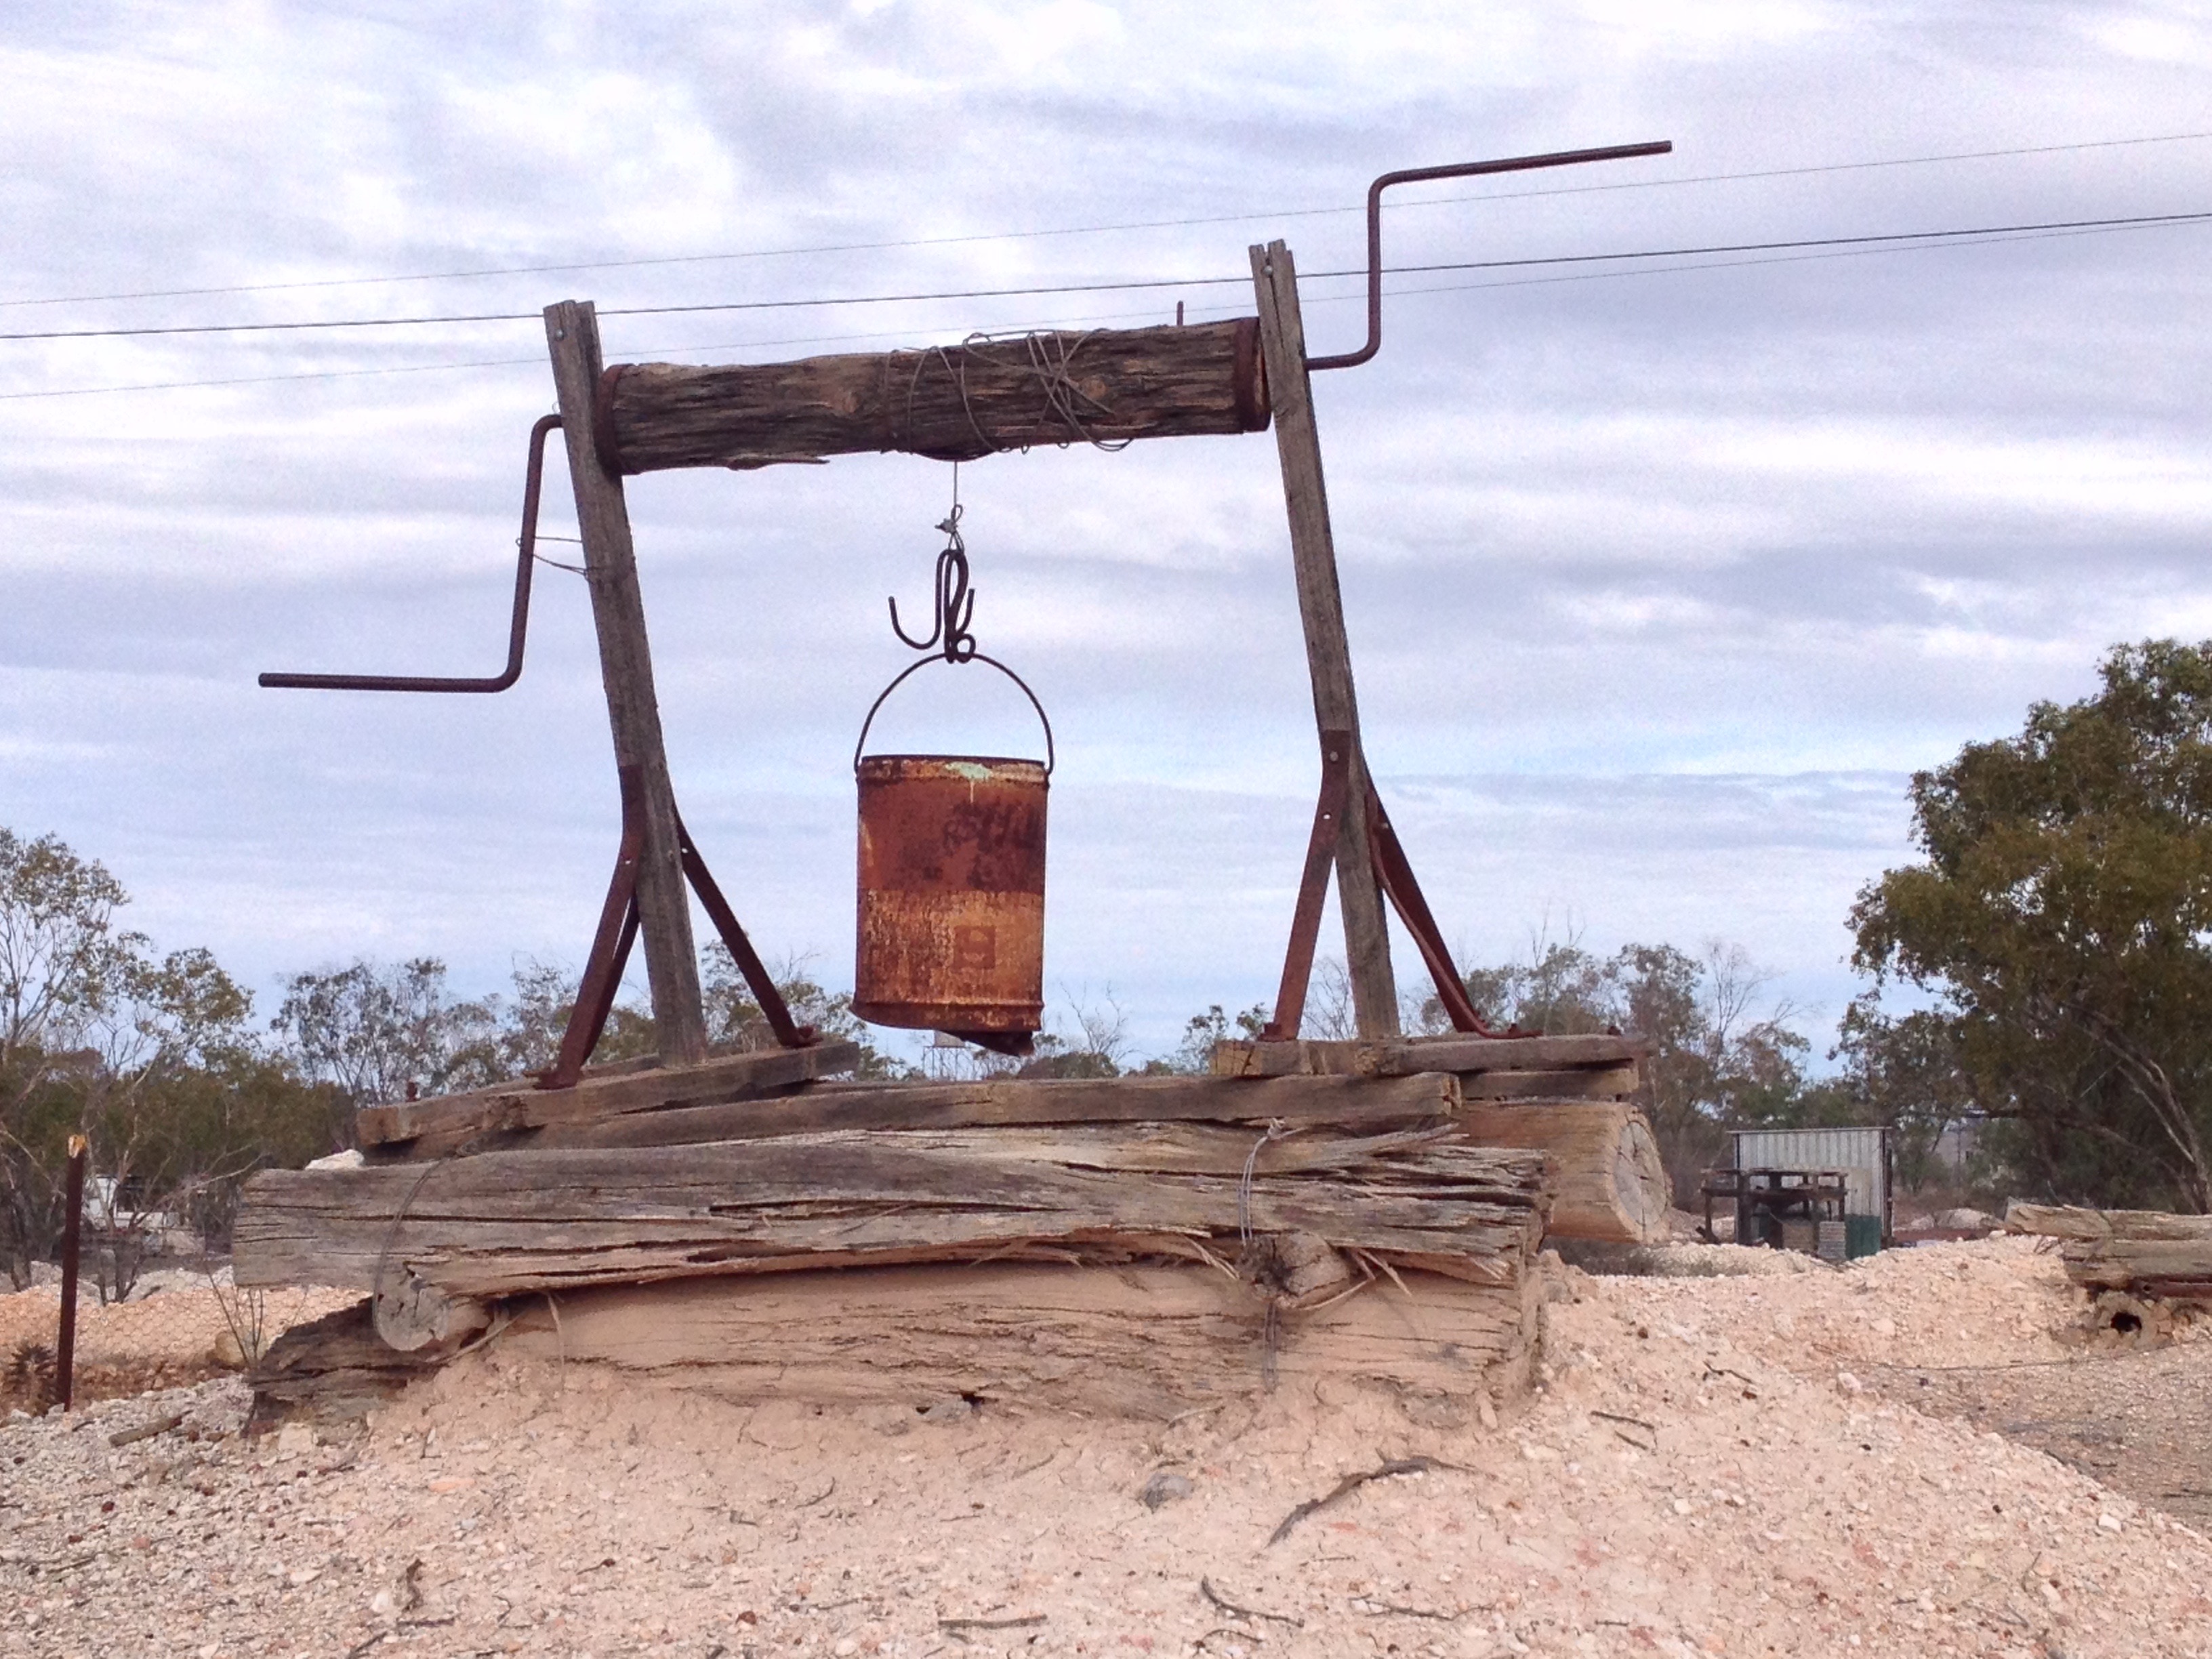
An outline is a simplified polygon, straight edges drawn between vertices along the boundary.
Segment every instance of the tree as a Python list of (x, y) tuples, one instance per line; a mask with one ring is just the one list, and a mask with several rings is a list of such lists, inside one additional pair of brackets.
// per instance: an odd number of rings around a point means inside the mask
[(445, 963), (432, 957), (415, 958), (388, 968), (363, 957), (343, 969), (292, 975), (270, 1029), (284, 1036), (304, 1076), (334, 1086), (356, 1107), (403, 1099), (410, 1087), (434, 1095), (502, 1079), (506, 1075), (493, 1006), (456, 1000), (447, 991)]
[[(1623, 1030), (1650, 1045), (1636, 1100), (1650, 1121), (1677, 1199), (1685, 1201), (1728, 1150), (1728, 1129), (1796, 1121), (1808, 1096), (1803, 1065), (1810, 1044), (1788, 1025), (1795, 1012), (1787, 1003), (1766, 1005), (1763, 995), (1771, 980), (1741, 946), (1714, 940), (1696, 957), (1672, 945), (1627, 945), (1608, 957), (1593, 954), (1573, 934), (1562, 942), (1540, 931), (1531, 939), (1526, 959), (1471, 969), (1463, 976), (1469, 997), (1491, 1024), (1558, 1036)], [(1433, 1032), (1449, 1029), (1441, 1002), (1432, 997), (1421, 1006), (1417, 1028)]]
[(251, 998), (205, 950), (182, 950), (155, 958), (145, 937), (115, 925), (128, 895), (112, 875), (50, 836), (30, 842), (0, 828), (0, 1257), (17, 1286), (26, 1283), (33, 1263), (51, 1255), (62, 1225), (60, 1194), (69, 1137), (82, 1133), (89, 1142), (89, 1168), (109, 1195), (88, 1237), (88, 1272), (102, 1295), (125, 1294), (152, 1240), (151, 1218), (167, 1212), (222, 1231), (242, 1176), (273, 1158), (295, 1162), (332, 1149), (333, 1106), (252, 1039)]
[(1861, 892), (1852, 912), (1858, 965), (1882, 986), (1899, 981), (1931, 999), (1942, 1033), (1924, 1026), (1920, 1036), (1948, 1048), (1973, 1102), (2001, 1124), (2015, 1171), (2051, 1197), (2094, 1203), (2212, 1210), (2212, 646), (2153, 641), (2114, 648), (2100, 665), (2100, 690), (2076, 704), (2035, 703), (2020, 736), (1966, 745), (1951, 764), (1913, 778), (1914, 839), (1923, 861), (1888, 872)]

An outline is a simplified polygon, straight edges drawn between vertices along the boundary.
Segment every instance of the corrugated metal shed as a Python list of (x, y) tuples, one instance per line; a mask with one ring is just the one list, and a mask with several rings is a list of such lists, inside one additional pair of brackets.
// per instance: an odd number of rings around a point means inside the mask
[(1878, 1218), (1884, 1243), (1890, 1235), (1888, 1130), (1882, 1126), (1784, 1130), (1739, 1130), (1731, 1132), (1734, 1166), (1739, 1170), (1771, 1169), (1808, 1170), (1842, 1170), (1847, 1181), (1846, 1215)]

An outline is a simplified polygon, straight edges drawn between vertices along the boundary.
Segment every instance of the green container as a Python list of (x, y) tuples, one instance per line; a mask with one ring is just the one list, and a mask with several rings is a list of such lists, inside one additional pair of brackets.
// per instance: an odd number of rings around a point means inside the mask
[(1881, 1222), (1880, 1217), (1850, 1215), (1845, 1217), (1845, 1255), (1847, 1260), (1873, 1255), (1880, 1251), (1881, 1245)]

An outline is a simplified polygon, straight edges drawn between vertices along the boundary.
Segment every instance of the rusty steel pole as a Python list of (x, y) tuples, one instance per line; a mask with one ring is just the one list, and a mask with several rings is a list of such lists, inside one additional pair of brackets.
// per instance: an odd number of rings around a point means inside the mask
[(72, 1402), (77, 1296), (80, 1263), (82, 1213), (88, 1146), (84, 1135), (70, 1138), (65, 1188), (65, 1213), (62, 1247), (61, 1303), (56, 1359), (56, 1390), (59, 1404), (66, 1413)]

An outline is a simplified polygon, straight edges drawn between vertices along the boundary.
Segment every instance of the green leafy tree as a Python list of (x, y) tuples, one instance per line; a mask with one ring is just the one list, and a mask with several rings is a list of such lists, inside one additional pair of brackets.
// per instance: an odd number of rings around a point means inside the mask
[[(1729, 1128), (1796, 1122), (1808, 1097), (1805, 1070), (1810, 1044), (1789, 1026), (1793, 1010), (1765, 1000), (1769, 979), (1740, 946), (1714, 941), (1698, 957), (1671, 945), (1631, 944), (1607, 956), (1595, 955), (1573, 937), (1560, 942), (1539, 933), (1524, 960), (1474, 969), (1463, 976), (1469, 997), (1491, 1024), (1557, 1036), (1623, 1031), (1648, 1043), (1637, 1101), (1650, 1122), (1674, 1192), (1682, 1202), (1697, 1191), (1704, 1171), (1725, 1158)], [(1431, 1033), (1449, 1028), (1442, 1004), (1431, 997), (1421, 1006), (1417, 1026)]]
[(1267, 1004), (1255, 1004), (1231, 1015), (1225, 1012), (1223, 1005), (1217, 1003), (1186, 1021), (1182, 1039), (1174, 1054), (1158, 1066), (1164, 1072), (1202, 1075), (1210, 1072), (1215, 1045), (1230, 1040), (1256, 1041), (1271, 1015)]
[(446, 963), (424, 957), (386, 967), (364, 957), (339, 969), (291, 975), (271, 1029), (283, 1038), (305, 1077), (335, 1087), (356, 1107), (404, 1099), (410, 1087), (427, 1096), (501, 1080), (507, 1074), (498, 1038), (496, 1007), (457, 999), (447, 990)]
[(1859, 965), (1882, 983), (1899, 980), (1935, 1000), (1976, 1100), (1999, 1124), (2017, 1173), (2051, 1196), (2098, 1203), (2212, 1210), (2212, 646), (2157, 641), (2114, 648), (2100, 665), (2101, 690), (2074, 704), (2035, 703), (2020, 736), (1967, 745), (1954, 763), (1913, 778), (1914, 838), (1924, 860), (1887, 873), (1861, 893), (1852, 914)]
[(128, 895), (112, 873), (50, 836), (28, 841), (0, 828), (0, 1256), (15, 1285), (26, 1283), (33, 1263), (51, 1255), (62, 1226), (60, 1194), (69, 1137), (82, 1133), (89, 1144), (89, 1168), (108, 1194), (88, 1235), (88, 1272), (102, 1295), (125, 1294), (154, 1239), (152, 1219), (167, 1214), (221, 1231), (242, 1176), (270, 1160), (301, 1161), (333, 1147), (333, 1105), (253, 1040), (251, 998), (204, 949), (155, 956), (146, 938), (116, 925)]

